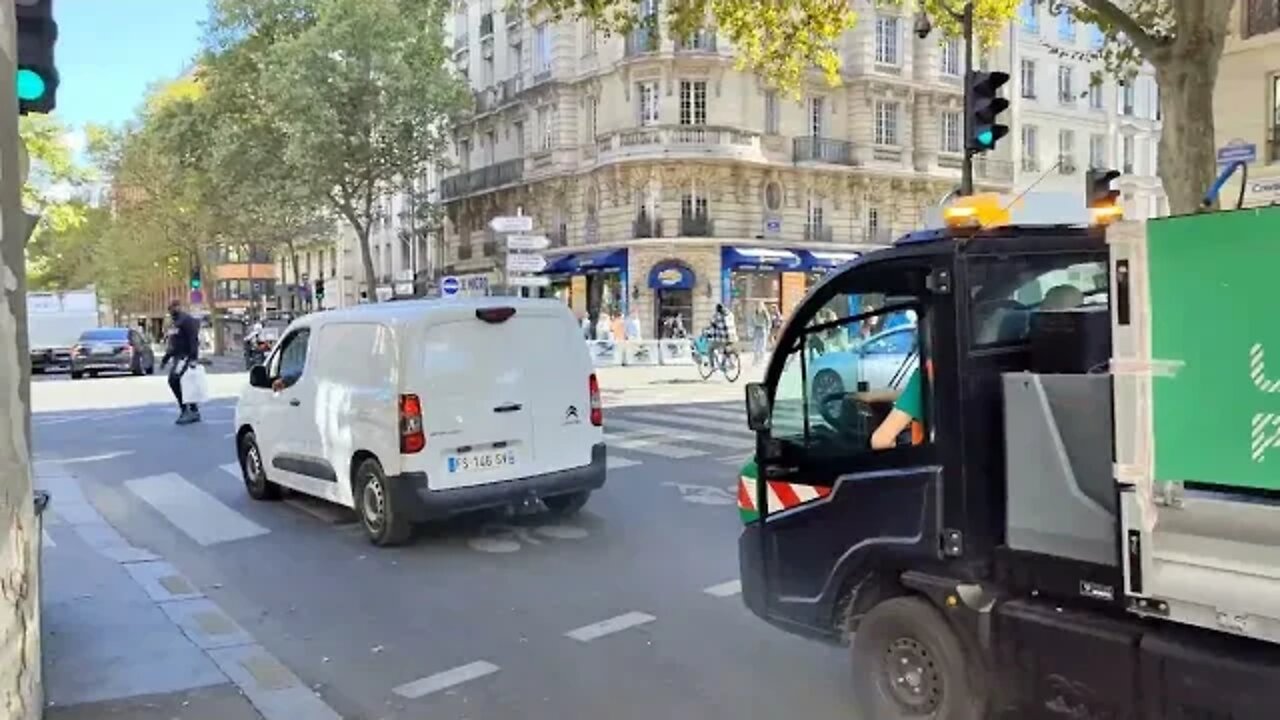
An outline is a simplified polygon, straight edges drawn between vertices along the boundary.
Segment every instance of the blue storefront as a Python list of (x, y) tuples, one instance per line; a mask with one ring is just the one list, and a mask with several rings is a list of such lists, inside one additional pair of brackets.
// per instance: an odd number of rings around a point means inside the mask
[(686, 262), (675, 258), (668, 258), (655, 263), (649, 271), (647, 285), (653, 296), (653, 312), (654, 324), (651, 337), (675, 337), (677, 328), (690, 335), (694, 327), (694, 294), (697, 284), (696, 273)]
[(721, 250), (721, 296), (740, 323), (747, 319), (761, 303), (777, 308), (784, 316), (790, 312), (816, 280), (831, 270), (857, 257), (857, 253), (739, 246), (724, 246)]
[(577, 312), (586, 314), (594, 324), (601, 310), (608, 312), (612, 317), (628, 312), (628, 250), (624, 248), (566, 254), (552, 259), (542, 273), (551, 279), (551, 294), (563, 299)]

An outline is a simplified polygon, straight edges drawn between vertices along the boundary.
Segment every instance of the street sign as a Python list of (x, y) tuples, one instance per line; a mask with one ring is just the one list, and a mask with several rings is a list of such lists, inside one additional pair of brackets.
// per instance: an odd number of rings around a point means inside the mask
[(1252, 143), (1248, 143), (1237, 141), (1233, 141), (1217, 149), (1216, 155), (1218, 164), (1226, 164), (1241, 161), (1248, 163), (1256, 162), (1257, 158), (1257, 145)]
[(546, 268), (548, 263), (543, 255), (529, 253), (531, 254), (509, 254), (507, 257), (507, 268), (509, 272), (520, 273), (534, 273), (539, 272)]
[(532, 231), (533, 227), (533, 216), (500, 216), (492, 219), (490, 223), (490, 227), (493, 231), (501, 233), (527, 233)]
[(513, 276), (508, 279), (508, 284), (512, 286), (523, 287), (548, 287), (550, 284), (550, 278), (543, 276), (538, 276)]
[(457, 295), (461, 288), (461, 284), (459, 280), (456, 276), (445, 276), (441, 279), (439, 287), (442, 297), (451, 297)]
[(541, 235), (511, 235), (507, 237), (507, 247), (511, 250), (515, 250), (534, 251), (546, 249), (550, 246), (550, 241), (548, 237)]

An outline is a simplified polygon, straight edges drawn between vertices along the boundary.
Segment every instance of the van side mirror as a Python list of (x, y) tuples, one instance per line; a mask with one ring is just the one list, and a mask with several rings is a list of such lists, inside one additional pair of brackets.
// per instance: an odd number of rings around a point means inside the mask
[(255, 365), (250, 369), (249, 376), (249, 382), (250, 386), (258, 388), (269, 388), (271, 384), (267, 369), (264, 365)]
[(770, 429), (771, 408), (767, 388), (760, 382), (751, 382), (746, 385), (745, 392), (748, 427), (756, 433)]

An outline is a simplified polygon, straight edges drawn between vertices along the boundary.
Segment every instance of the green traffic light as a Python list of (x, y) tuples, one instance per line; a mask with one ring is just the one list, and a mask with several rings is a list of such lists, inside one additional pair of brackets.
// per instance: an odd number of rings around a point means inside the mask
[(989, 129), (984, 129), (978, 133), (976, 138), (978, 143), (982, 146), (988, 148), (992, 146), (994, 142), (993, 132)]
[(190, 283), (190, 287), (195, 290), (201, 289), (201, 281), (196, 279), (192, 279)]
[(47, 88), (46, 80), (38, 73), (32, 70), (24, 68), (18, 70), (16, 78), (17, 95), (20, 101), (37, 101), (45, 95)]

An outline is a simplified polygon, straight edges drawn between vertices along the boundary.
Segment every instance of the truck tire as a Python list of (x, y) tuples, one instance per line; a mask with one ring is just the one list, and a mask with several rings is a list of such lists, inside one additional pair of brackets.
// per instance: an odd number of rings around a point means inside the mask
[(248, 494), (255, 500), (278, 500), (282, 497), (281, 487), (267, 478), (265, 468), (260, 449), (256, 442), (256, 436), (250, 431), (244, 434), (239, 443), (239, 455), (242, 477)]
[(368, 538), (373, 544), (383, 547), (403, 544), (411, 537), (413, 525), (395, 501), (383, 469), (376, 459), (369, 457), (362, 460), (355, 468), (354, 482), (356, 510)]
[(888, 600), (874, 607), (862, 620), (852, 642), (852, 656), (858, 717), (880, 720), (904, 720), (911, 718), (934, 720), (986, 720), (987, 692), (980, 662), (970, 660), (960, 639), (940, 612), (922, 598), (900, 597)]

